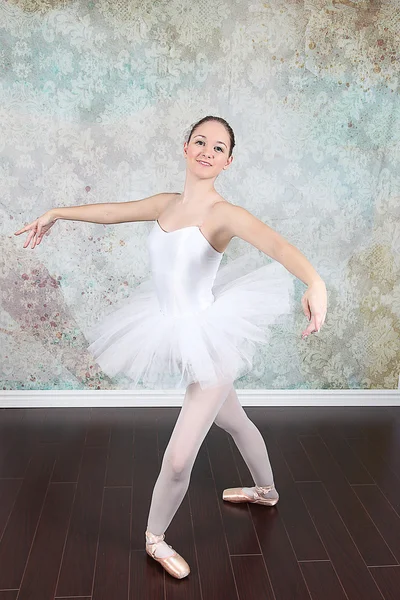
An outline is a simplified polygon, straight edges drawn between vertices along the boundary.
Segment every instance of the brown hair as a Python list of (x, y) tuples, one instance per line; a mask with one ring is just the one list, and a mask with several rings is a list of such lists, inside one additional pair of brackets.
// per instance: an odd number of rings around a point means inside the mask
[(192, 126), (187, 140), (188, 144), (192, 135), (197, 128), (202, 124), (209, 121), (216, 121), (222, 124), (228, 132), (230, 140), (230, 146), (229, 153), (228, 157), (230, 157), (232, 153), (233, 149), (235, 145), (235, 138), (234, 133), (231, 127), (226, 120), (221, 117), (214, 116), (208, 115), (197, 122)]

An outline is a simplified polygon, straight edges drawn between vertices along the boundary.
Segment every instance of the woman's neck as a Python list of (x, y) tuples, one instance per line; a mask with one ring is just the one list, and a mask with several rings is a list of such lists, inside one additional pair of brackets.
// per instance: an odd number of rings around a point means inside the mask
[(196, 205), (203, 204), (209, 200), (213, 202), (218, 194), (214, 187), (215, 178), (205, 179), (199, 179), (189, 172), (187, 172), (183, 191), (179, 199), (179, 204), (190, 205)]

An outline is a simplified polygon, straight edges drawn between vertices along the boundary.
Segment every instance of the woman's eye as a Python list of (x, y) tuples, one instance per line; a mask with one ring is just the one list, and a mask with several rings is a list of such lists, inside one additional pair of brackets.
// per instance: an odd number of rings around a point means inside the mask
[[(201, 144), (205, 142), (202, 140), (197, 140), (195, 143), (195, 144), (200, 143), (201, 143)], [(223, 149), (220, 147), (215, 147), (222, 152), (223, 152)]]

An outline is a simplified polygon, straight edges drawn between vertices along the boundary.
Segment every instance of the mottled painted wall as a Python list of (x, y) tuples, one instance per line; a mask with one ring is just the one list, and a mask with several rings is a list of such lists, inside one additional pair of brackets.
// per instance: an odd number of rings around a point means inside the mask
[[(184, 181), (183, 139), (193, 121), (209, 113), (223, 116), (233, 125), (237, 140), (233, 165), (217, 179), (216, 188), (231, 202), (243, 205), (298, 247), (326, 280), (329, 299), (327, 321), (319, 334), (300, 340), (306, 322), (299, 302), (306, 286), (296, 279), (295, 313), (274, 331), (271, 346), (259, 352), (253, 372), (236, 383), (238, 388), (396, 388), (400, 371), (399, 326), (400, 306), (400, 118), (399, 85), (400, 12), (398, 2), (360, 0), (248, 2), (241, 0), (158, 0), (71, 2), (0, 0), (0, 170), (1, 250), (0, 377), (3, 389), (129, 389), (128, 379), (109, 380), (88, 355), (83, 332), (122, 300), (150, 273), (145, 240), (152, 223), (134, 223), (108, 226), (60, 220), (37, 249), (23, 249), (23, 240), (12, 233), (51, 207), (136, 199), (161, 191), (180, 191)], [(228, 248), (224, 261), (250, 250), (244, 242), (236, 238)]]

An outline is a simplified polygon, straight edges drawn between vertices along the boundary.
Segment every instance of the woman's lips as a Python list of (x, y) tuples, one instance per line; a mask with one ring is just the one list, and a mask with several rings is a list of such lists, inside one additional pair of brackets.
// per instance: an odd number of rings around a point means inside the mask
[(200, 161), (196, 161), (198, 162), (204, 166), (211, 166), (210, 164), (199, 160)]

